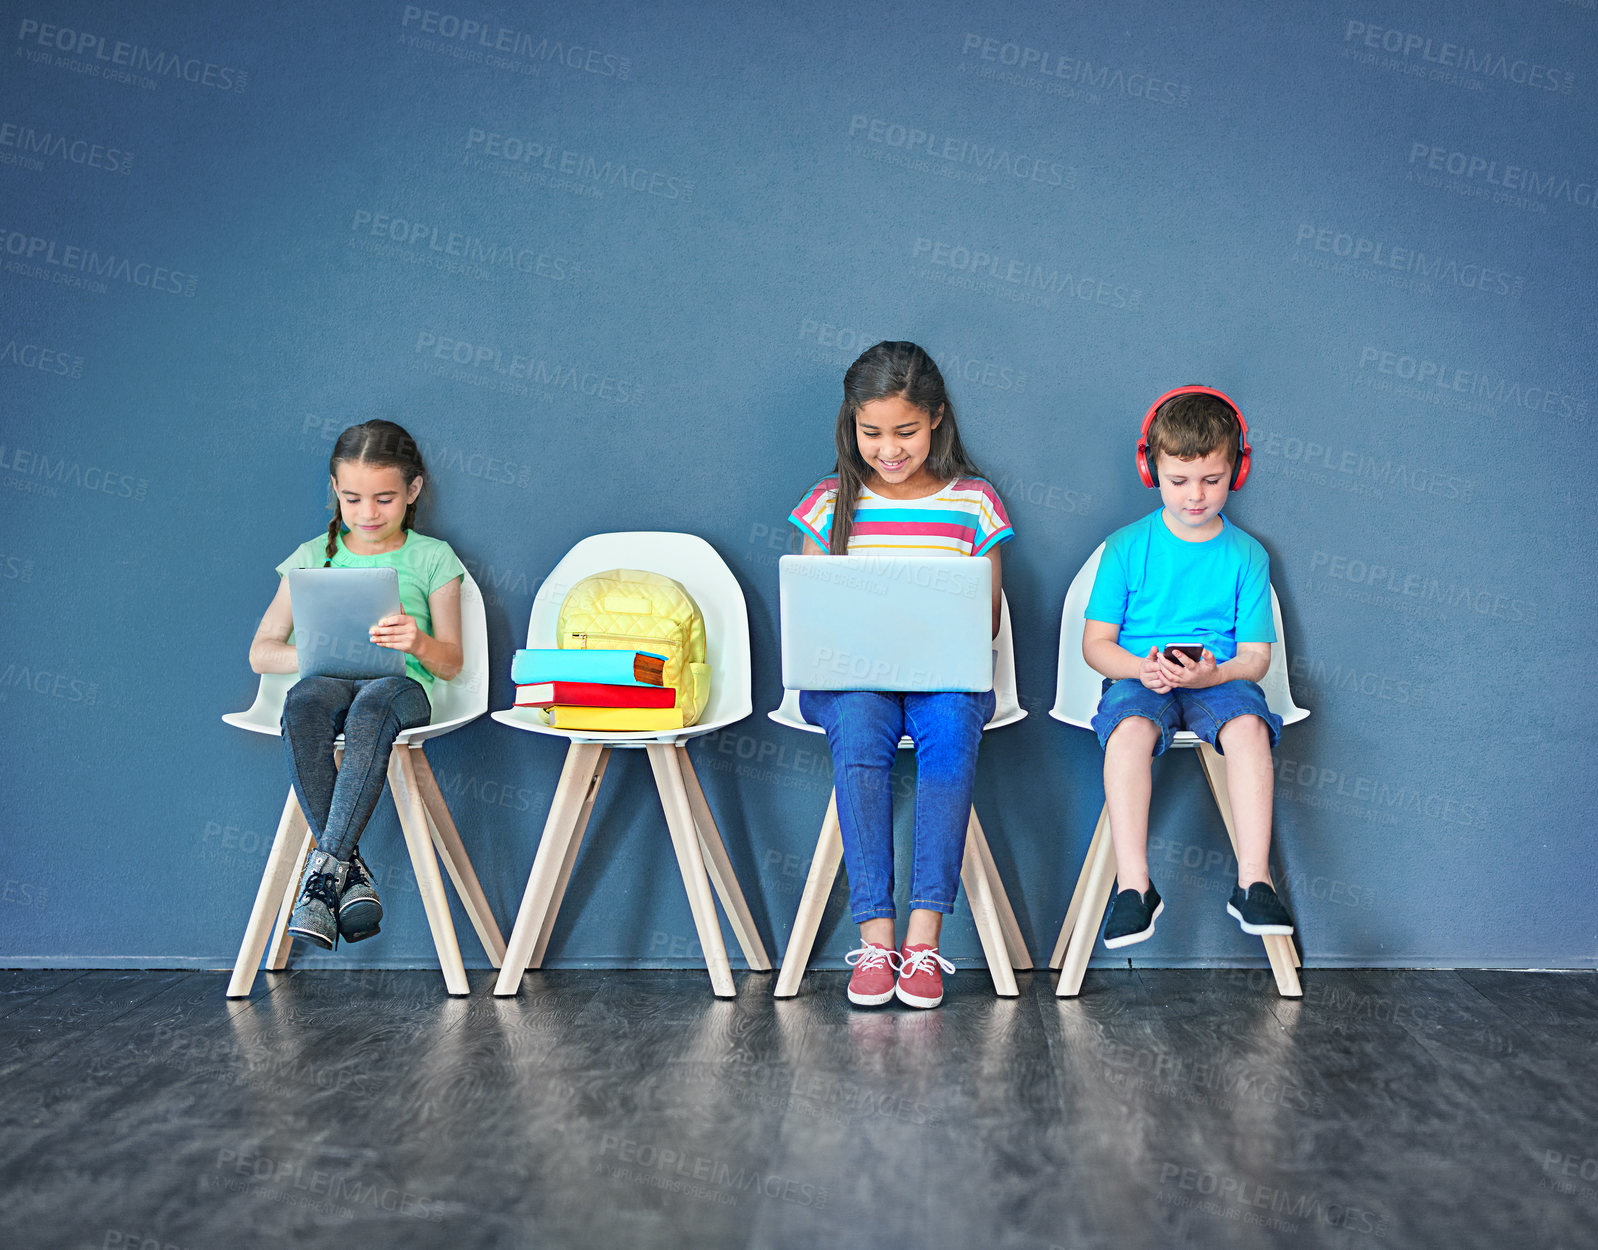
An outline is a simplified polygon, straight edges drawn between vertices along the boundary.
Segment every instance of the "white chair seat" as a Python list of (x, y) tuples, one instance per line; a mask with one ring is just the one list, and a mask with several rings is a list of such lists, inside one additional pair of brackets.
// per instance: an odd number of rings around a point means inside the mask
[[(493, 966), (499, 967), (506, 947), (423, 750), (422, 743), (478, 719), (486, 710), (488, 666), (486, 614), (480, 590), (469, 573), (464, 573), (461, 587), (462, 670), (451, 682), (435, 681), (431, 694), (432, 718), (428, 724), (398, 733), (391, 751), (387, 776), (449, 994), (464, 995), (470, 990), (437, 864), (441, 858)], [(291, 786), (227, 991), (229, 998), (248, 997), (264, 952), (268, 970), (281, 971), (286, 965), (291, 943), (286, 926), (312, 839)], [(227, 724), (252, 732), (281, 737), (281, 713), (286, 694), (299, 678), (294, 674), (262, 674), (251, 708), (221, 717)], [(343, 735), (335, 740), (335, 753), (341, 753)]]
[(525, 969), (541, 965), (610, 755), (613, 749), (642, 749), (648, 754), (715, 995), (730, 998), (735, 990), (711, 890), (718, 895), (750, 968), (767, 971), (771, 966), (696, 775), (685, 743), (746, 718), (752, 710), (749, 635), (746, 603), (735, 577), (709, 543), (691, 534), (637, 531), (592, 535), (576, 544), (541, 584), (531, 609), (526, 644), (530, 649), (556, 647), (558, 614), (568, 591), (582, 578), (614, 568), (637, 568), (674, 578), (693, 596), (704, 618), (711, 691), (698, 723), (680, 730), (623, 732), (574, 731), (550, 726), (531, 707), (495, 710), (493, 720), (519, 730), (567, 739), (569, 747), (494, 991), (499, 997), (517, 994)]
[(541, 718), (533, 708), (514, 707), (491, 712), (491, 719), (516, 729), (562, 738), (574, 743), (597, 743), (619, 748), (640, 748), (656, 745), (674, 746), (723, 727), (727, 723), (707, 725), (698, 724), (679, 730), (665, 731), (584, 731), (563, 729), (550, 725)]
[[(485, 617), (481, 671), (471, 671), (463, 664), (462, 672), (451, 682), (434, 682), (432, 694), (432, 717), (428, 724), (401, 731), (395, 738), (396, 745), (414, 745), (445, 734), (482, 716), (487, 709), (487, 653)], [(224, 722), (240, 729), (272, 736), (281, 736), (281, 712), (288, 690), (298, 681), (298, 674), (262, 674), (256, 697), (249, 709), (221, 716)], [(476, 592), (475, 616), (484, 617), (484, 608), (475, 583), (467, 573), (463, 578), (462, 604), (463, 632), (468, 614), (467, 600)], [(335, 740), (342, 745), (343, 734)]]

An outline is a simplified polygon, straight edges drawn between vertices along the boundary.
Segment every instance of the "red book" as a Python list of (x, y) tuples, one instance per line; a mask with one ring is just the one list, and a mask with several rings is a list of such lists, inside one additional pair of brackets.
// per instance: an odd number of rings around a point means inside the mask
[(570, 706), (644, 708), (670, 709), (676, 705), (676, 689), (666, 687), (556, 681), (536, 684), (523, 684), (516, 687), (515, 706), (547, 707), (557, 704)]

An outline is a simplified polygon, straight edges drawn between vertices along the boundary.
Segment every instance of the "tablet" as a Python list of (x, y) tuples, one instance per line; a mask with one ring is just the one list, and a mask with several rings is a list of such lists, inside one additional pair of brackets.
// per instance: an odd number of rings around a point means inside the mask
[(779, 560), (780, 611), (783, 687), (796, 690), (985, 691), (993, 689), (992, 610), (992, 562), (984, 558), (803, 555), (787, 555)]
[(405, 653), (371, 643), (368, 630), (380, 620), (401, 610), (396, 568), (390, 567), (292, 569), (287, 573), (294, 625), (292, 636), (297, 652), (299, 677), (322, 676), (352, 679), (405, 675)]

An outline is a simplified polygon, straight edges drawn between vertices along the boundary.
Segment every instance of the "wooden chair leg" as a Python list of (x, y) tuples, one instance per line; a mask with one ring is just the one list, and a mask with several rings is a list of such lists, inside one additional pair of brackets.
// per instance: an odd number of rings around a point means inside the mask
[(533, 948), (528, 967), (541, 968), (558, 913), (561, 908), (575, 862), (580, 850), (611, 752), (611, 747), (601, 747), (591, 777), (584, 783), (584, 796), (572, 829), (567, 839), (558, 875), (546, 910), (540, 924), (537, 940)]
[(1107, 804), (1102, 810), (1076, 883), (1059, 935), (1048, 964), (1050, 969), (1059, 969), (1063, 962), (1069, 941), (1074, 930), (1086, 891), (1091, 865), (1102, 840), (1109, 836)]
[(413, 746), (398, 748), (408, 751), (432, 841), (493, 967), (502, 967), (505, 943), (421, 744)]
[(388, 778), (448, 993), (452, 995), (467, 995), (469, 988), (429, 827), (426, 810), (420, 796), (410, 748), (401, 748), (390, 752)]
[(1070, 997), (1079, 993), (1088, 961), (1096, 942), (1116, 871), (1116, 861), (1112, 839), (1109, 833), (1107, 807), (1099, 822), (1103, 837), (1096, 836), (1084, 870), (1085, 880), (1080, 883), (1081, 895), (1070, 931), (1071, 935), (1062, 965), (1057, 990), (1057, 997)]
[[(1266, 935), (1261, 937), (1281, 997), (1302, 997), (1302, 989), (1296, 970), (1299, 964), (1292, 937), (1284, 935)], [(1198, 748), (1200, 762), (1236, 855), (1239, 851), (1224, 761), (1212, 746), (1201, 742)]]
[[(287, 930), (289, 919), (298, 897), (299, 886), (305, 862), (313, 847), (314, 841), (309, 829), (305, 827), (298, 853), (293, 862), (292, 870), (288, 876), (272, 937), (267, 952), (265, 966), (268, 971), (280, 971), (285, 970), (294, 940)], [(303, 818), (297, 823), (304, 825)]]
[(770, 971), (771, 965), (698, 779), (686, 746), (679, 745), (674, 748), (683, 774), (688, 801), (698, 833), (702, 853), (713, 886), (750, 968), (759, 971)]
[(280, 910), (287, 883), (292, 872), (294, 850), (303, 844), (307, 828), (291, 787), (283, 810), (226, 992), (228, 998), (248, 998), (261, 959), (271, 937), (274, 920)]
[(968, 836), (965, 842), (961, 876), (975, 925), (994, 984), (996, 994), (1001, 997), (1017, 997), (1019, 992), (1015, 979), (1003, 926), (1000, 920), (991, 880), (973, 839)]
[(830, 798), (815, 851), (785, 952), (774, 994), (776, 998), (789, 998), (797, 994), (842, 858), (842, 843), (834, 790)]
[(1018, 971), (1030, 970), (1034, 965), (1005, 889), (979, 819), (973, 806), (968, 824), (967, 839), (974, 844), (988, 878), (1001, 925), (1003, 930), (1012, 968)]
[(670, 745), (652, 744), (645, 748), (652, 768), (714, 993), (719, 997), (735, 997), (736, 991), (722, 936), (714, 897), (703, 859), (683, 776), (676, 753)]
[(574, 828), (604, 747), (597, 743), (571, 742), (550, 808), (494, 990), (496, 996), (516, 995), (542, 928), (565, 857), (567, 842)]
[[(299, 853), (285, 888), (283, 900), (266, 958), (265, 966), (268, 971), (283, 971), (286, 967), (295, 940), (286, 930), (298, 896), (298, 888), (306, 860), (315, 843), (307, 824)], [(335, 768), (341, 768), (344, 749), (341, 742), (336, 742), (333, 751)]]

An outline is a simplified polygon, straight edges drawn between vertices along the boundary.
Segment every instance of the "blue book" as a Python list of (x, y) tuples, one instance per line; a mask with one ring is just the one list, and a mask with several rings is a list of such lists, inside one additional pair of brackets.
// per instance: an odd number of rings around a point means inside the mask
[(519, 686), (549, 682), (583, 682), (628, 685), (663, 685), (664, 656), (648, 652), (597, 649), (519, 649), (514, 655), (511, 670), (512, 681)]

